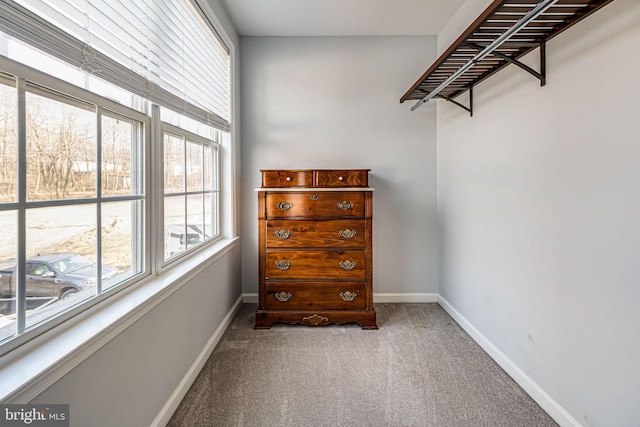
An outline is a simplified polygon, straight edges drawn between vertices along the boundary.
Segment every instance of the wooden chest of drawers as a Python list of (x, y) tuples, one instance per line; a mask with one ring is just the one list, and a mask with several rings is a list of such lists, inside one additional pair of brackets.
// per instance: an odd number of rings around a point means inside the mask
[(311, 326), (352, 322), (359, 323), (363, 329), (377, 329), (372, 293), (372, 188), (368, 187), (368, 170), (262, 170), (262, 186), (258, 191), (259, 255), (259, 305), (256, 315), (255, 329), (266, 329), (276, 322), (305, 324)]

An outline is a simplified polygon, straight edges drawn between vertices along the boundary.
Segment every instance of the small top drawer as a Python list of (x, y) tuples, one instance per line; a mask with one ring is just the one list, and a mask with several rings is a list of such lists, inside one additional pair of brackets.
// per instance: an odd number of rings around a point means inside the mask
[(311, 170), (261, 170), (262, 176), (262, 187), (270, 188), (269, 187), (275, 188), (288, 187), (308, 187), (312, 186), (313, 180), (313, 174)]
[(318, 187), (368, 187), (368, 170), (316, 170), (315, 173), (314, 185)]

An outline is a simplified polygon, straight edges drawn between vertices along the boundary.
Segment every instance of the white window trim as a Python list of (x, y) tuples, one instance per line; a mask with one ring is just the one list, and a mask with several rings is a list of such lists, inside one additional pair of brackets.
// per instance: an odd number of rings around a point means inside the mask
[(95, 305), (58, 326), (42, 334), (3, 356), (0, 368), (0, 401), (7, 404), (26, 404), (32, 400), (122, 332), (186, 284), (194, 277), (237, 246), (238, 237), (223, 239), (199, 251), (191, 257), (159, 276), (147, 279), (127, 288), (110, 297), (108, 303)]

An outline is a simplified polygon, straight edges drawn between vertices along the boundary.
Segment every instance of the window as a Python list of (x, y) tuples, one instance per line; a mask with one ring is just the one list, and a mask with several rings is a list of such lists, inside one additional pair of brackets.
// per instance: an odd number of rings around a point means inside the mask
[(219, 193), (217, 188), (218, 178), (218, 155), (219, 145), (217, 141), (208, 139), (163, 122), (163, 171), (164, 257), (165, 261), (205, 242), (219, 236), (218, 209)]
[(0, 4), (0, 355), (95, 303), (107, 300), (112, 293), (157, 273), (221, 237), (220, 192), (221, 149), (230, 137), (230, 53), (194, 0), (122, 0), (115, 2), (80, 0), (40, 1), (28, 0), (3, 0)]
[[(2, 184), (0, 188), (0, 270), (1, 291), (0, 308), (0, 340), (19, 335), (81, 303), (104, 293), (111, 288), (128, 282), (144, 273), (145, 207), (147, 203), (144, 178), (145, 126), (146, 116), (75, 88), (72, 95), (46, 88), (38, 82), (4, 74), (1, 79), (0, 163), (2, 167)], [(81, 100), (83, 94), (92, 100)]]

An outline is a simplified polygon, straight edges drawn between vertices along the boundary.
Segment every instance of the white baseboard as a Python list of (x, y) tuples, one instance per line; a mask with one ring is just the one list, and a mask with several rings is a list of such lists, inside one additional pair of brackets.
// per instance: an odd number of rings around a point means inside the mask
[(560, 426), (567, 427), (582, 427), (582, 424), (578, 421), (553, 399), (539, 386), (520, 368), (508, 357), (501, 351), (485, 336), (476, 328), (442, 296), (438, 295), (438, 304), (467, 332), (482, 349), (524, 389), (526, 393), (544, 409)]
[(242, 295), (243, 301), (245, 303), (258, 303), (258, 297), (259, 299), (258, 293), (246, 293)]
[[(424, 293), (374, 293), (373, 298), (373, 303), (438, 303), (438, 294)], [(258, 303), (258, 293), (245, 293), (243, 296), (243, 302), (248, 303)]]
[(207, 361), (239, 309), (244, 297), (240, 296), (226, 315), (190, 368), (161, 410), (151, 425), (153, 427), (162, 427), (166, 426), (177, 408)]
[(373, 293), (373, 302), (376, 303), (438, 303), (438, 294), (426, 293)]

